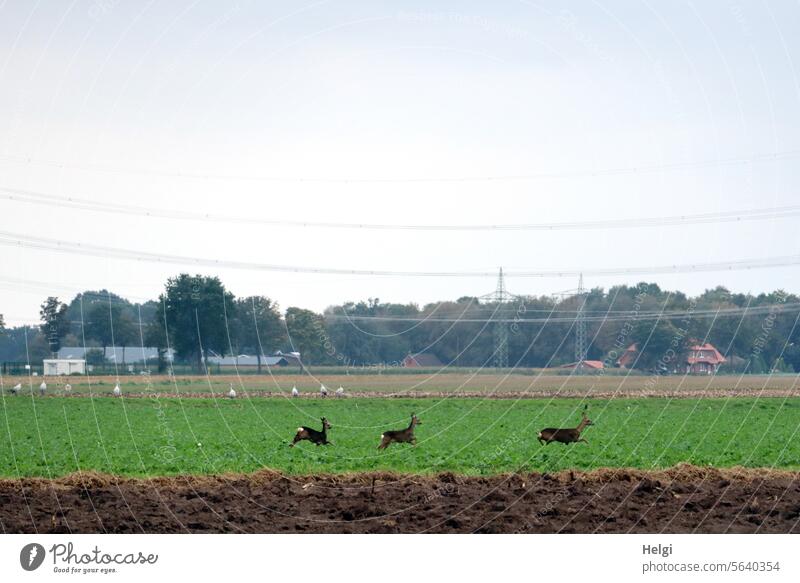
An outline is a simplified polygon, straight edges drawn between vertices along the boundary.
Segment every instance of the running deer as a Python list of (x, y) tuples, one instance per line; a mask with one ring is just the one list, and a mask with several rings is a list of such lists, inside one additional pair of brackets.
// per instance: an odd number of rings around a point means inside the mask
[(416, 438), (414, 435), (414, 428), (421, 423), (415, 414), (412, 413), (410, 425), (406, 429), (386, 431), (381, 436), (381, 441), (377, 449), (384, 449), (394, 442), (401, 443), (411, 443), (412, 445), (416, 445)]
[(581, 421), (577, 427), (560, 429), (552, 428), (547, 428), (540, 431), (538, 435), (538, 440), (542, 445), (546, 445), (554, 441), (566, 444), (571, 443), (580, 442), (589, 443), (586, 439), (581, 437), (582, 430), (594, 423), (587, 417), (586, 411), (587, 407), (585, 405)]
[(332, 442), (328, 441), (327, 436), (327, 430), (331, 428), (331, 426), (327, 419), (324, 417), (321, 418), (322, 424), (322, 430), (320, 431), (304, 426), (298, 428), (290, 447), (294, 447), (297, 442), (304, 440), (309, 440), (318, 446), (321, 445), (332, 445)]

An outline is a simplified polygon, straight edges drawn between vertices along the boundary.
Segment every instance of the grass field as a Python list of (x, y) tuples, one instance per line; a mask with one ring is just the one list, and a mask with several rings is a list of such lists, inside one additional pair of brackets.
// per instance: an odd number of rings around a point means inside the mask
[[(699, 465), (800, 468), (800, 398), (676, 399), (643, 399), (589, 400), (589, 413), (595, 424), (584, 433), (590, 444), (539, 446), (535, 433), (543, 427), (576, 425), (582, 405), (580, 399), (540, 400), (425, 399), (333, 399), (321, 400), (243, 399), (231, 400), (155, 398), (125, 399), (100, 398), (90, 399), (21, 396), (0, 400), (0, 475), (7, 477), (33, 476), (54, 477), (83, 469), (130, 476), (247, 472), (267, 467), (297, 474), (386, 470), (419, 473), (450, 471), (474, 475), (489, 475), (521, 469), (547, 471), (571, 468), (621, 467), (662, 468), (684, 461)], [(411, 412), (416, 412), (424, 423), (417, 428), (418, 446), (394, 445), (384, 452), (375, 450), (382, 430), (406, 426)], [(326, 416), (334, 426), (328, 435), (335, 445), (321, 448), (305, 441), (293, 449), (287, 446), (299, 424), (319, 426), (319, 417)]]

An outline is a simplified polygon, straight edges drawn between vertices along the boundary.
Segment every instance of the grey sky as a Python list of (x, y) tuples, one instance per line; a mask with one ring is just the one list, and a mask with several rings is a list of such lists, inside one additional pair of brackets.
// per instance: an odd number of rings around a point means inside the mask
[[(773, 161), (587, 176), (584, 171), (664, 165), (800, 151), (800, 9), (797, 2), (571, 2), (567, 11), (557, 2), (401, 2), (123, 2), (100, 0), (93, 2), (0, 2), (0, 186), (172, 210), (316, 221), (383, 223), (531, 223), (643, 217), (759, 208), (800, 203), (800, 155)], [(743, 223), (599, 231), (464, 233), (307, 229), (197, 223), (42, 207), (1, 199), (0, 230), (175, 255), (296, 265), (371, 269), (457, 271), (618, 267), (738, 260), (800, 253), (795, 218)], [(38, 305), (50, 292), (68, 298), (81, 289), (107, 288), (132, 299), (154, 298), (179, 267), (2, 247), (1, 311), (10, 325), (38, 320)], [(368, 298), (420, 303), (486, 293), (494, 287), (493, 279), (367, 277), (283, 274), (222, 269), (191, 270), (218, 274), (236, 295), (266, 294), (282, 304), (322, 309), (329, 304)], [(587, 285), (602, 286), (645, 279), (694, 294), (717, 284), (752, 293), (781, 287), (797, 291), (794, 266), (759, 271), (594, 278)], [(538, 294), (575, 287), (576, 280), (510, 279), (512, 292)], [(411, 178), (552, 174), (560, 176), (533, 180), (407, 182)], [(401, 179), (396, 182), (311, 182), (314, 178)], [(280, 182), (247, 179), (253, 175), (298, 178)], [(188, 177), (179, 174), (232, 176), (227, 179)]]

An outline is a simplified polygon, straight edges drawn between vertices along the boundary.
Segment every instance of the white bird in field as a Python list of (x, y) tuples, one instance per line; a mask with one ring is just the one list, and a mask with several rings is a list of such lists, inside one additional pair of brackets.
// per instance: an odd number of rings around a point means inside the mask
[(343, 388), (343, 387), (340, 386), (336, 391), (336, 396), (339, 397), (343, 397), (345, 392)]
[(236, 397), (236, 392), (233, 387), (232, 382), (230, 385), (230, 389), (228, 393), (228, 397), (232, 399), (235, 399)]
[(47, 386), (45, 382), (44, 381), (40, 384), (39, 388), (39, 392), (41, 396), (44, 396), (46, 392)]
[(326, 397), (328, 393), (328, 391), (324, 384), (321, 384), (320, 391), (321, 397)]
[(299, 392), (295, 385), (291, 390), (292, 397), (297, 397), (299, 396)]
[(72, 389), (71, 384), (67, 383), (64, 388), (65, 393), (70, 394)]
[(18, 383), (11, 388), (11, 392), (13, 395), (17, 395), (21, 389), (22, 388), (21, 383)]
[(113, 391), (113, 395), (116, 397), (120, 397), (121, 395), (121, 389), (118, 383), (117, 383), (114, 388)]

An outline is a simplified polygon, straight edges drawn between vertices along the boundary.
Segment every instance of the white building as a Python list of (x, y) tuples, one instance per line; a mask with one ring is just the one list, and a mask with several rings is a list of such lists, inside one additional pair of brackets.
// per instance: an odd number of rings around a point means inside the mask
[(83, 359), (43, 359), (43, 375), (48, 376), (53, 376), (77, 374), (86, 374), (86, 361)]

